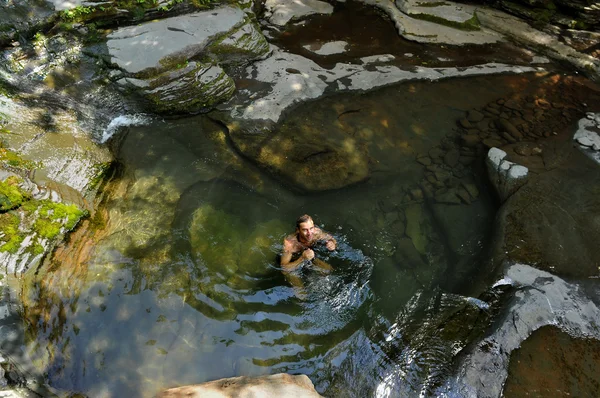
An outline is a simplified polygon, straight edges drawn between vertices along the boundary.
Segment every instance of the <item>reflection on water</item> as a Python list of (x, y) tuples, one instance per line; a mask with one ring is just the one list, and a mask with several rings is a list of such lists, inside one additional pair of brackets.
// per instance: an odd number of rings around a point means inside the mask
[[(304, 195), (288, 191), (278, 181), (239, 158), (229, 147), (221, 128), (202, 117), (132, 128), (119, 146), (122, 171), (105, 195), (106, 216), (100, 223), (102, 234), (81, 236), (62, 252), (60, 261), (42, 269), (26, 290), (26, 317), (30, 323), (29, 350), (54, 387), (83, 392), (92, 397), (151, 396), (160, 388), (233, 376), (284, 372), (308, 374), (319, 391), (329, 396), (394, 396), (431, 391), (447, 371), (450, 358), (468, 339), (471, 328), (447, 327), (453, 314), (463, 311), (462, 321), (475, 325), (486, 308), (458, 294), (458, 282), (473, 269), (482, 243), (462, 252), (452, 251), (445, 231), (438, 227), (440, 209), (424, 199), (417, 200), (406, 193), (423, 177), (423, 166), (413, 160), (451, 132), (456, 120), (468, 106), (480, 106), (521, 78), (501, 77), (444, 82), (437, 85), (409, 84), (429, 101), (427, 110), (407, 97), (406, 84), (361, 98), (363, 109), (377, 108), (376, 118), (387, 122), (372, 125), (368, 143), (374, 171), (367, 182), (331, 192)], [(295, 218), (302, 213), (312, 214), (319, 225), (337, 238), (340, 247), (334, 252), (316, 252), (335, 269), (328, 276), (308, 270), (304, 278), (306, 297), (299, 299), (277, 265), (283, 237), (293, 231)], [(444, 206), (443, 211), (459, 214), (465, 222), (456, 225), (480, 242), (484, 240), (493, 207), (484, 193), (472, 205)], [(356, 98), (328, 98), (320, 108), (348, 109)], [(338, 128), (337, 113), (334, 122), (310, 108), (311, 120), (320, 122), (322, 131)], [(374, 113), (368, 111), (353, 113), (351, 125), (368, 125)], [(456, 102), (442, 93), (465, 89), (477, 95)], [(308, 118), (299, 111), (291, 122)], [(399, 150), (395, 141), (407, 142)]]

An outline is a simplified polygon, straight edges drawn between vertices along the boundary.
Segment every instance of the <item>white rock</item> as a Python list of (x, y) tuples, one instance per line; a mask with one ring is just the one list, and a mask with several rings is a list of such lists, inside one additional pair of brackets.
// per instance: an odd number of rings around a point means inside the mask
[(284, 26), (292, 19), (296, 20), (314, 14), (329, 14), (333, 13), (333, 6), (325, 2), (316, 0), (267, 0), (264, 5), (268, 11), (272, 13), (269, 22), (274, 25), (280, 26)]
[(348, 43), (344, 41), (334, 41), (332, 42), (328, 42), (321, 45), (315, 44), (310, 44), (302, 47), (308, 50), (319, 55), (328, 55), (339, 54), (347, 51), (346, 48), (348, 45)]
[(396, 4), (401, 11), (408, 15), (428, 15), (447, 21), (462, 24), (474, 18), (475, 11), (477, 7), (473, 5), (455, 3), (450, 1), (428, 0), (396, 0)]

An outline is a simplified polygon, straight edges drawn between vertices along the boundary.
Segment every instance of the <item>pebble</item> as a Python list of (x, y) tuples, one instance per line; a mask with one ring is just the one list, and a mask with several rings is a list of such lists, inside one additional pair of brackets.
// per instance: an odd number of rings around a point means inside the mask
[(463, 128), (468, 129), (473, 128), (472, 124), (467, 119), (463, 118), (459, 120), (459, 123)]
[(411, 195), (414, 200), (422, 200), (424, 197), (423, 191), (419, 188), (413, 188), (410, 193)]
[(465, 190), (466, 190), (473, 199), (477, 198), (479, 195), (479, 191), (475, 184), (471, 183), (463, 182), (462, 185)]
[(432, 164), (431, 159), (427, 156), (424, 156), (417, 158), (417, 162), (425, 166), (428, 166)]
[(442, 149), (438, 147), (434, 147), (429, 150), (429, 155), (432, 159), (441, 157), (445, 154), (444, 153)]
[(466, 190), (462, 189), (458, 189), (456, 193), (456, 194), (461, 200), (467, 204), (470, 204), (471, 202), (471, 198), (469, 194)]
[(435, 197), (436, 202), (440, 203), (457, 204), (461, 204), (461, 199), (455, 194), (457, 193), (452, 190), (444, 192), (440, 190), (436, 192)]
[(518, 145), (514, 148), (514, 152), (519, 155), (524, 156), (530, 156), (532, 153), (532, 149), (526, 144), (520, 144), (522, 145)]
[(487, 147), (490, 148), (494, 147), (498, 147), (502, 146), (502, 142), (500, 140), (491, 138), (486, 138), (488, 139), (483, 140), (483, 144)]
[(503, 132), (502, 131), (501, 136), (511, 143), (516, 143), (517, 141), (514, 137), (507, 132)]
[(484, 119), (484, 115), (482, 113), (475, 110), (469, 110), (467, 113), (467, 120), (471, 122), (478, 122)]
[(453, 167), (457, 165), (458, 163), (460, 154), (458, 150), (454, 149), (449, 151), (448, 151), (444, 157), (444, 161), (448, 166)]
[(479, 144), (480, 140), (480, 139), (478, 135), (471, 134), (461, 135), (461, 142), (464, 146), (469, 147), (475, 147)]

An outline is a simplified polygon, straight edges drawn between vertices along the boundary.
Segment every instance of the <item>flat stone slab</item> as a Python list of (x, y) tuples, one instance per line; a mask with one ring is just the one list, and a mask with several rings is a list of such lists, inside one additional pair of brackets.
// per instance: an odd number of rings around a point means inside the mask
[[(407, 80), (428, 80), (432, 81), (450, 77), (471, 76), (498, 73), (523, 73), (538, 70), (531, 67), (505, 65), (493, 63), (465, 68), (433, 68), (417, 67), (413, 70), (404, 70), (389, 63), (394, 60), (394, 56), (386, 55), (365, 57), (360, 60), (362, 64), (354, 64), (338, 63), (333, 69), (326, 69), (305, 57), (275, 49), (271, 57), (255, 63), (247, 68), (245, 78), (270, 84), (271, 88), (259, 95), (253, 94), (253, 99), (236, 102), (236, 96), (229, 103), (224, 105), (225, 109), (229, 108), (233, 119), (262, 120), (278, 121), (283, 111), (289, 107), (300, 102), (320, 97), (328, 88), (339, 91), (369, 90)], [(240, 90), (244, 98), (248, 98), (248, 92)]]
[(390, 0), (359, 0), (362, 2), (379, 8), (388, 14), (394, 23), (400, 35), (408, 40), (423, 43), (434, 43), (454, 45), (479, 44), (484, 44), (495, 43), (504, 39), (501, 34), (490, 30), (484, 29), (476, 31), (467, 31), (420, 19), (413, 18), (399, 10)]
[(318, 14), (333, 14), (333, 6), (325, 2), (316, 0), (267, 0), (265, 3), (268, 19), (271, 24), (279, 26), (284, 26), (289, 22), (293, 20), (298, 20), (311, 15)]
[(319, 398), (322, 396), (317, 393), (312, 382), (306, 375), (292, 375), (281, 373), (279, 374), (256, 377), (246, 377), (246, 376), (227, 378), (195, 385), (168, 389), (158, 394), (156, 398), (197, 398), (206, 397), (217, 398), (250, 397), (275, 398), (284, 397), (311, 398)]
[(396, 0), (396, 6), (404, 13), (411, 16), (428, 16), (453, 23), (462, 24), (466, 23), (474, 18), (477, 7), (472, 5), (454, 3), (449, 1), (429, 0)]
[(214, 38), (229, 31), (245, 21), (246, 15), (241, 9), (234, 7), (222, 7), (206, 11), (150, 22), (135, 26), (121, 28), (108, 36), (107, 46), (111, 62), (127, 72), (133, 74), (145, 72), (155, 74), (174, 67), (179, 62), (183, 62), (201, 53)]
[(348, 45), (348, 43), (344, 41), (332, 41), (334, 42), (329, 42), (321, 44), (309, 44), (302, 47), (307, 50), (319, 55), (323, 55), (323, 56), (343, 53), (347, 51), (346, 49)]
[(482, 26), (493, 30), (511, 38), (519, 44), (534, 48), (538, 51), (542, 52), (547, 56), (556, 60), (565, 61), (570, 63), (594, 79), (600, 79), (600, 61), (590, 55), (578, 52), (573, 48), (560, 42), (556, 37), (532, 28), (529, 24), (518, 18), (498, 10), (481, 7), (477, 9), (477, 16)]

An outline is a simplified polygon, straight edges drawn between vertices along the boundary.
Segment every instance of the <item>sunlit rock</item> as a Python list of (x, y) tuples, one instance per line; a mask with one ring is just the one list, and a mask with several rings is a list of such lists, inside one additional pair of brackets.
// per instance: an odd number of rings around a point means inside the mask
[(316, 43), (310, 44), (303, 46), (307, 50), (319, 55), (330, 55), (344, 53), (348, 47), (348, 43), (344, 41), (333, 41), (331, 42), (327, 42), (322, 44)]
[(600, 131), (600, 113), (593, 113), (589, 112), (586, 118), (579, 120), (578, 124), (578, 128), (573, 137), (573, 138), (579, 145), (583, 152), (600, 164), (600, 134), (597, 132)]
[(144, 95), (149, 101), (149, 107), (158, 113), (179, 112), (192, 112), (200, 108), (206, 108), (228, 99), (235, 90), (235, 85), (233, 81), (220, 66), (213, 64), (206, 64), (190, 62), (178, 69), (167, 71), (148, 80), (131, 78), (123, 78), (119, 83), (136, 90)]
[(313, 14), (329, 14), (333, 13), (333, 6), (325, 2), (316, 0), (266, 0), (265, 5), (270, 24), (280, 26), (285, 26), (290, 20), (298, 20)]
[(284, 397), (311, 398), (318, 398), (322, 396), (314, 389), (314, 385), (306, 375), (293, 375), (280, 373), (274, 375), (255, 377), (247, 377), (245, 376), (222, 379), (201, 384), (182, 387), (172, 388), (159, 393), (155, 398), (198, 398), (205, 397), (222, 398), (245, 397), (277, 398)]
[(528, 170), (526, 167), (516, 164), (505, 159), (507, 155), (506, 152), (494, 147), (489, 150), (486, 160), (488, 175), (499, 196), (501, 201), (503, 202), (527, 182)]
[(472, 5), (455, 3), (450, 1), (446, 1), (442, 2), (435, 0), (418, 1), (412, 0), (396, 0), (395, 4), (403, 13), (416, 18), (431, 21), (461, 29), (468, 30), (479, 30), (479, 25), (475, 13), (477, 7)]
[[(250, 16), (237, 7), (226, 6), (215, 9), (122, 28), (109, 35), (107, 43), (109, 62), (123, 72), (123, 76), (118, 82), (124, 87), (139, 93), (149, 100), (149, 108), (156, 112), (165, 113), (191, 112), (210, 107), (229, 98), (235, 89), (233, 81), (219, 65), (243, 63), (264, 56), (269, 50), (268, 44)], [(203, 57), (202, 62), (193, 61), (199, 57)]]

